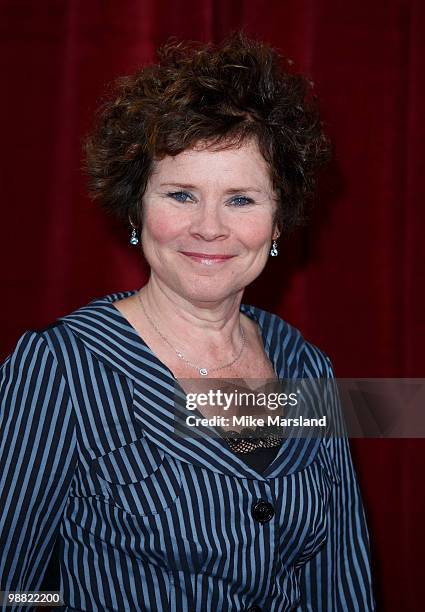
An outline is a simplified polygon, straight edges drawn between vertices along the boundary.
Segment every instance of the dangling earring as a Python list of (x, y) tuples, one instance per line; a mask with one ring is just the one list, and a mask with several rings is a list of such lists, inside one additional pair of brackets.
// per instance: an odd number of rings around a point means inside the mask
[(136, 229), (133, 227), (130, 239), (130, 243), (132, 246), (136, 246), (139, 242), (139, 239), (136, 232)]
[(274, 257), (278, 255), (278, 251), (277, 244), (276, 240), (273, 240), (272, 248), (271, 248), (270, 252), (270, 256)]

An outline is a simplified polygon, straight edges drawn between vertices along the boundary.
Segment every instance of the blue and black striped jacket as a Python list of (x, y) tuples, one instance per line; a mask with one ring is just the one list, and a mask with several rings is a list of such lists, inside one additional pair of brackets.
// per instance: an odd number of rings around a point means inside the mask
[[(56, 538), (60, 544), (61, 587), (66, 610), (206, 612), (252, 610), (272, 612), (296, 611), (339, 612), (375, 610), (370, 575), (368, 534), (361, 498), (346, 438), (285, 439), (277, 455), (261, 475), (238, 457), (220, 436), (174, 436), (173, 427), (176, 382), (171, 372), (153, 353), (113, 303), (136, 292), (128, 291), (104, 296), (62, 318), (44, 330), (25, 332), (1, 368), (0, 464), (0, 590), (39, 590)], [(279, 378), (333, 378), (330, 360), (296, 330), (277, 316), (243, 303), (240, 310), (259, 324), (265, 348)], [(259, 501), (274, 509), (263, 520), (252, 510)]]

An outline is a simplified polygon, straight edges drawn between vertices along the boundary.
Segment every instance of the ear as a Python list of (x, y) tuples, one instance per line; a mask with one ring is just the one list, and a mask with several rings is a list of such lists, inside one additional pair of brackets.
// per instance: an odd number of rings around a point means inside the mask
[[(142, 211), (141, 207), (137, 209), (136, 213), (129, 213), (128, 215), (128, 219), (129, 223), (132, 228), (141, 230), (142, 226)], [(134, 217), (137, 217), (137, 221), (134, 220)]]
[(272, 240), (276, 240), (280, 237), (281, 233), (281, 230), (279, 224), (276, 222), (274, 226), (272, 238)]

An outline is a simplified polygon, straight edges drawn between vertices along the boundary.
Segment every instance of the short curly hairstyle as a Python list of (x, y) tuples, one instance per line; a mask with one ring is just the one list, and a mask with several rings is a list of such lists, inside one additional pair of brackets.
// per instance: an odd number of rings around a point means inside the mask
[(218, 45), (170, 40), (157, 50), (158, 62), (116, 81), (112, 97), (105, 102), (99, 110), (95, 126), (84, 142), (85, 156), (84, 168), (89, 179), (88, 186), (90, 195), (99, 201), (104, 210), (115, 215), (123, 222), (140, 228), (143, 220), (142, 199), (155, 160), (176, 155), (201, 143), (220, 148), (238, 145), (246, 139), (255, 138), (261, 153), (269, 166), (278, 204), (275, 219), (282, 231), (288, 232), (308, 219), (307, 206), (315, 192), (318, 168), (330, 158), (330, 143), (324, 131), (311, 81), (301, 75), (292, 73), (292, 63), (267, 44), (247, 37), (242, 31), (231, 34)]

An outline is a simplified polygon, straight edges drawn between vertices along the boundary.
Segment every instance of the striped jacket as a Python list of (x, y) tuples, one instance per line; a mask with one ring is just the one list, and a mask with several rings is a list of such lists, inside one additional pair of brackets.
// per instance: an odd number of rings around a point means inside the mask
[[(238, 457), (220, 436), (176, 436), (172, 418), (175, 405), (175, 380), (171, 372), (155, 355), (112, 302), (134, 294), (135, 290), (100, 297), (42, 330), (25, 332), (1, 368), (0, 461), (0, 590), (39, 590), (55, 541), (59, 537), (61, 585), (66, 610), (207, 612), (362, 611), (375, 610), (371, 586), (368, 533), (361, 498), (346, 438), (285, 438), (276, 457), (261, 475)], [(334, 377), (329, 359), (296, 330), (277, 316), (244, 303), (240, 310), (259, 324), (265, 348), (279, 378)]]

